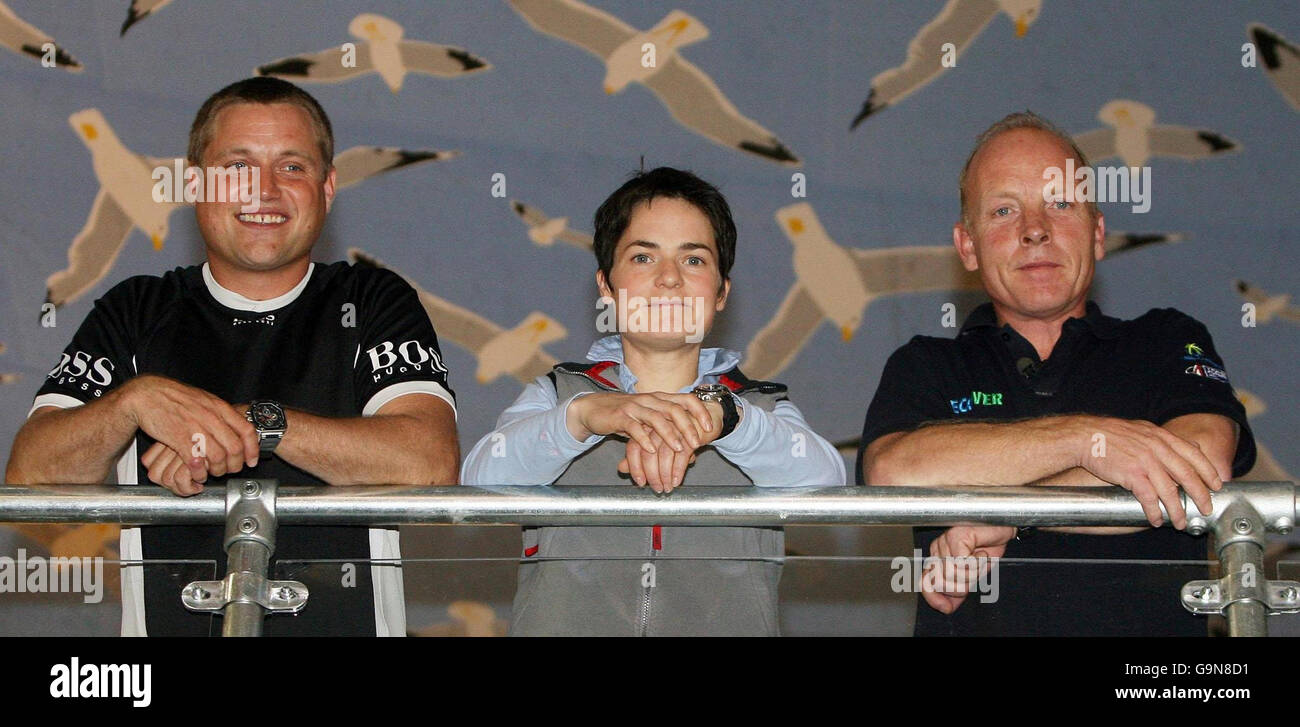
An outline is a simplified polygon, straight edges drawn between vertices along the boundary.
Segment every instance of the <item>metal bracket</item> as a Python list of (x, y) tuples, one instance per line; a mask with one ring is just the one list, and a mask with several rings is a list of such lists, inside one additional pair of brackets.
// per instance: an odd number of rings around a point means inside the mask
[(1295, 500), (1293, 487), (1262, 485), (1251, 489), (1250, 497), (1227, 490), (1212, 494), (1213, 510), (1210, 516), (1202, 516), (1188, 503), (1189, 520), (1188, 533), (1199, 534), (1212, 526), (1223, 576), (1216, 580), (1200, 580), (1186, 583), (1181, 590), (1181, 602), (1187, 610), (1197, 614), (1224, 614), (1228, 617), (1230, 634), (1236, 636), (1267, 636), (1266, 616), (1300, 612), (1300, 581), (1267, 580), (1264, 572), (1263, 553), (1268, 532), (1289, 533), (1294, 526)]
[(299, 581), (270, 581), (257, 574), (248, 572), (229, 573), (222, 581), (197, 581), (189, 584), (182, 590), (182, 599), (185, 606), (192, 611), (223, 611), (227, 604), (234, 602), (256, 603), (268, 612), (285, 613), (297, 613), (305, 606), (309, 595), (307, 587)]
[[(1188, 610), (1198, 614), (1221, 614), (1232, 603), (1249, 600), (1255, 600), (1267, 606), (1269, 615), (1300, 613), (1300, 582), (1295, 581), (1265, 580), (1252, 587), (1241, 586), (1245, 573), (1234, 573), (1217, 580), (1206, 580), (1192, 581), (1183, 586), (1181, 596), (1183, 604)], [(1235, 595), (1227, 597), (1228, 592)]]
[[(1287, 535), (1295, 527), (1296, 507), (1296, 497), (1294, 485), (1289, 482), (1252, 483), (1248, 489), (1226, 487), (1218, 492), (1211, 492), (1212, 510), (1210, 516), (1202, 515), (1184, 492), (1183, 501), (1187, 515), (1187, 534), (1199, 536), (1213, 529), (1219, 538), (1219, 548), (1223, 547), (1234, 535), (1251, 536), (1250, 530), (1242, 532), (1242, 522), (1235, 522), (1231, 531), (1226, 534), (1220, 526), (1224, 520), (1232, 517), (1228, 511), (1234, 509), (1234, 505), (1245, 505), (1253, 517), (1247, 519), (1247, 525), (1255, 525), (1249, 520), (1256, 520), (1264, 525), (1264, 531)], [(1257, 528), (1252, 528), (1257, 532), (1262, 532)]]
[(297, 613), (307, 604), (309, 589), (299, 581), (268, 581), (267, 573), (270, 556), (274, 553), (277, 523), (276, 510), (277, 480), (229, 479), (227, 483), (224, 549), (227, 554), (227, 574), (221, 581), (192, 581), (182, 591), (182, 602), (188, 610), (200, 612), (220, 612), (225, 618), (223, 633), (228, 636), (260, 636), (262, 618), (268, 613)]

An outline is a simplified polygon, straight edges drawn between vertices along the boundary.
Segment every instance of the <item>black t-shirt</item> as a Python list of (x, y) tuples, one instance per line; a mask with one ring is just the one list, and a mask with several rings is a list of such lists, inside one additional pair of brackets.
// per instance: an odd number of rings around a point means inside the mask
[[(1242, 405), (1235, 397), (1206, 327), (1174, 309), (1154, 309), (1137, 319), (1125, 322), (1105, 315), (1090, 301), (1085, 317), (1067, 320), (1049, 360), (1041, 362), (1033, 346), (1009, 326), (998, 327), (991, 303), (974, 310), (955, 339), (917, 336), (890, 356), (866, 417), (856, 469), (861, 485), (863, 451), (876, 438), (935, 421), (1008, 420), (1077, 413), (1146, 420), (1159, 425), (1188, 413), (1211, 413), (1226, 416), (1241, 426), (1232, 474), (1239, 477), (1253, 466), (1256, 448)], [(1206, 578), (1204, 566), (1031, 564), (1002, 564), (998, 600), (985, 604), (973, 593), (953, 615), (945, 616), (918, 599), (916, 635), (1206, 635), (1206, 620), (1184, 610), (1179, 601), (1180, 586), (1188, 580)], [(1004, 558), (1207, 560), (1207, 542), (1167, 527), (1128, 535), (1108, 536), (1037, 532), (1009, 544)], [(924, 557), (941, 528), (917, 528), (913, 540)]]
[[(179, 268), (162, 276), (135, 276), (114, 287), (95, 305), (39, 391), (34, 405), (72, 406), (96, 400), (135, 375), (160, 374), (207, 391), (232, 404), (270, 398), (288, 408), (331, 417), (369, 416), (395, 396), (418, 391), (439, 396), (454, 407), (435, 332), (412, 287), (391, 271), (339, 263), (315, 265), (297, 288), (274, 300), (254, 302), (218, 286), (204, 267)], [(277, 532), (275, 560), (355, 559), (353, 566), (273, 562), (270, 578), (304, 580), (311, 592), (306, 608), (295, 617), (273, 616), (265, 620), (266, 634), (376, 634), (367, 527), (283, 526)], [(180, 604), (179, 589), (188, 580), (221, 578), (225, 570), (221, 527), (151, 526), (142, 528), (143, 557), (147, 560), (216, 560), (216, 571), (200, 575), (194, 567), (174, 566), (170, 578), (164, 566), (144, 567), (144, 588), (148, 634), (219, 634), (220, 618), (190, 613)], [(282, 486), (327, 484), (278, 457), (263, 456), (256, 468), (240, 470), (238, 476), (278, 479)], [(147, 470), (137, 459), (155, 442), (141, 431), (117, 468), (121, 484), (147, 483)]]

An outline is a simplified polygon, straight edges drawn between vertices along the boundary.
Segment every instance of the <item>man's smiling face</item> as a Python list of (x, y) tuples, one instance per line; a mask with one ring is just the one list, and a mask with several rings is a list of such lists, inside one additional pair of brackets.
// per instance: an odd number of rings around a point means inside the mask
[(196, 202), (196, 216), (214, 274), (220, 271), (230, 275), (251, 272), (274, 271), (299, 266), (305, 271), (312, 247), (319, 237), (335, 192), (335, 174), (329, 162), (320, 158), (319, 144), (309, 116), (303, 109), (291, 104), (236, 103), (222, 109), (214, 119), (212, 139), (202, 153), (201, 167), (213, 166), (236, 170), (246, 167), (258, 170), (260, 190), (257, 213), (242, 213), (238, 195), (228, 195), (229, 202)]

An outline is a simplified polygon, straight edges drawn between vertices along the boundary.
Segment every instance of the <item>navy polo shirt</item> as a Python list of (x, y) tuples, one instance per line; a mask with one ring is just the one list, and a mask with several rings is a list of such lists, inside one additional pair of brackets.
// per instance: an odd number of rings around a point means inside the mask
[[(1129, 322), (1104, 315), (1095, 303), (1088, 301), (1085, 316), (1066, 320), (1057, 344), (1046, 361), (1040, 360), (1034, 347), (1009, 325), (999, 326), (990, 302), (973, 311), (954, 340), (917, 335), (889, 358), (866, 416), (856, 470), (861, 485), (863, 451), (874, 439), (936, 421), (998, 421), (1068, 414), (1090, 414), (1162, 423), (1190, 413), (1220, 413), (1240, 425), (1232, 476), (1239, 477), (1255, 464), (1255, 444), (1242, 406), (1235, 396), (1205, 325), (1174, 309), (1155, 309)], [(1206, 620), (1184, 610), (1179, 601), (1180, 586), (1188, 580), (1207, 578), (1208, 541), (1165, 527), (1127, 535), (1082, 535), (1038, 531), (1009, 544), (1004, 558), (1199, 561), (1188, 565), (1123, 564), (1002, 563), (997, 601), (984, 603), (973, 593), (953, 615), (945, 616), (918, 599), (916, 635), (1206, 635)], [(913, 540), (924, 556), (941, 528), (917, 528)]]

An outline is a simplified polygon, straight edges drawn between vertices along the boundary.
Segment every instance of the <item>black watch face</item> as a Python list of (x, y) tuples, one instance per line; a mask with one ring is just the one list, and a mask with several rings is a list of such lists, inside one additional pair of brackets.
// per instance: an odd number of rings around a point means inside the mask
[(258, 403), (252, 407), (252, 412), (253, 422), (259, 430), (272, 430), (284, 428), (285, 420), (282, 410), (278, 406), (268, 403)]

